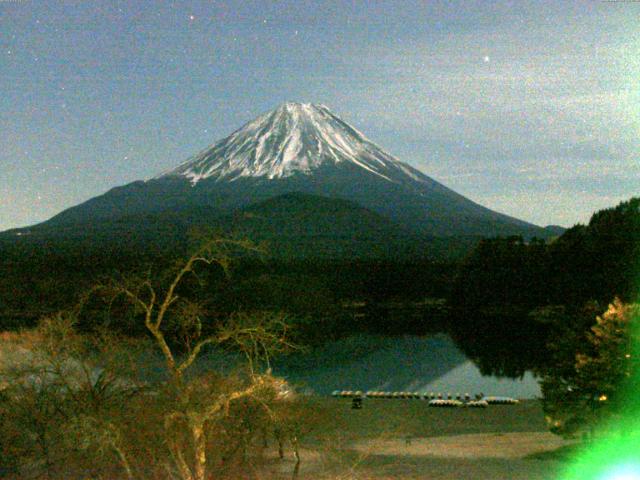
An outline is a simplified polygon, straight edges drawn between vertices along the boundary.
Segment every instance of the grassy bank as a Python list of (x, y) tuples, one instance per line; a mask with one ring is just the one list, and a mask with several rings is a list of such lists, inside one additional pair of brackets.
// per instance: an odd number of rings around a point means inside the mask
[[(310, 397), (307, 401), (314, 405), (317, 415), (315, 428), (305, 437), (302, 458), (301, 478), (352, 479), (437, 479), (448, 480), (473, 478), (474, 480), (493, 479), (553, 480), (563, 468), (563, 462), (549, 452), (566, 449), (568, 442), (547, 432), (540, 403), (534, 400), (524, 401), (514, 406), (491, 406), (485, 409), (446, 409), (428, 408), (426, 402), (415, 400), (365, 399), (362, 410), (351, 410), (349, 400), (317, 397)], [(286, 457), (281, 472), (292, 459)], [(271, 473), (278, 475), (276, 467)]]

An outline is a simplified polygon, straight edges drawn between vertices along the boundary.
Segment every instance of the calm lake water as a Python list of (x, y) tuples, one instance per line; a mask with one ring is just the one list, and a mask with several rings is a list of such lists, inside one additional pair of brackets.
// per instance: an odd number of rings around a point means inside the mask
[(334, 390), (369, 390), (438, 392), (455, 394), (460, 393), (513, 396), (519, 398), (535, 398), (540, 396), (540, 389), (532, 375), (528, 374), (521, 379), (514, 380), (483, 376), (446, 335), (440, 334), (431, 337), (409, 336), (390, 337), (371, 335), (356, 335), (327, 344), (313, 351), (281, 359), (274, 366), (274, 373), (285, 377), (292, 383), (319, 394), (329, 394)]

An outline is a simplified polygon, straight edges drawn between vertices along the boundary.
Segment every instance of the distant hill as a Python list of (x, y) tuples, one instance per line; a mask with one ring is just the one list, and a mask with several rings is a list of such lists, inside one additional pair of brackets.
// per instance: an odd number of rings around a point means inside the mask
[(567, 229), (564, 227), (557, 225), (549, 225), (543, 228), (548, 235), (549, 236), (546, 238), (562, 235)]
[(79, 249), (92, 251), (145, 249), (159, 252), (187, 248), (190, 232), (205, 229), (225, 235), (247, 238), (267, 244), (267, 256), (282, 259), (319, 259), (346, 260), (379, 258), (400, 261), (418, 258), (460, 258), (479, 241), (480, 237), (439, 238), (421, 235), (351, 201), (293, 192), (281, 195), (241, 208), (230, 214), (222, 214), (218, 211), (196, 206), (153, 213), (145, 213), (105, 219), (95, 224), (72, 223), (54, 224), (45, 223), (33, 229), (12, 230), (0, 234), (0, 245), (10, 246), (17, 242), (26, 248), (47, 245), (51, 247), (63, 244), (70, 248), (74, 245)]

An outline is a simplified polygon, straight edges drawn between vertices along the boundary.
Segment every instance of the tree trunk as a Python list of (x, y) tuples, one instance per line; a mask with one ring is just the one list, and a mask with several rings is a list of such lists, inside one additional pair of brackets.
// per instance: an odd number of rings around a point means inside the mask
[(123, 451), (116, 445), (113, 446), (113, 447), (121, 463), (121, 464), (125, 471), (129, 480), (133, 480), (133, 475), (130, 464), (129, 463)]
[(291, 438), (291, 442), (293, 447), (294, 455), (296, 461), (293, 472), (292, 476), (292, 480), (296, 480), (298, 476), (299, 472), (301, 459), (300, 458), (298, 444), (297, 436), (293, 435)]
[(204, 426), (201, 422), (192, 426), (192, 430), (195, 456), (194, 461), (194, 480), (205, 480), (206, 468), (206, 438), (204, 432)]
[(284, 459), (284, 450), (282, 438), (279, 434), (277, 437), (278, 447), (278, 451), (279, 457), (281, 460)]
[(182, 480), (193, 480), (194, 478), (190, 469), (179, 447), (175, 445), (174, 450), (174, 457)]

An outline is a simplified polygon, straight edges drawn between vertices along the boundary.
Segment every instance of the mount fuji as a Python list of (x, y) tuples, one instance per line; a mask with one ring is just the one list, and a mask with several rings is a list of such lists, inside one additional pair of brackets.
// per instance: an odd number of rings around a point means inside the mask
[(159, 179), (172, 176), (187, 177), (193, 185), (210, 178), (230, 182), (242, 178), (284, 179), (298, 173), (311, 176), (324, 166), (356, 166), (367, 172), (393, 183), (429, 182), (430, 180), (416, 170), (397, 160), (370, 141), (360, 132), (336, 116), (324, 105), (286, 103), (272, 111), (260, 116), (218, 143), (191, 158), (181, 165), (157, 177)]
[[(62, 231), (72, 233), (109, 230), (111, 235), (135, 236), (137, 231), (152, 228), (179, 231), (195, 224), (235, 227), (251, 231), (259, 237), (265, 228), (274, 236), (286, 231), (305, 236), (312, 230), (314, 238), (336, 235), (344, 237), (471, 237), (505, 235), (537, 236), (543, 238), (550, 236), (545, 229), (486, 208), (464, 197), (386, 152), (323, 105), (300, 103), (286, 103), (260, 116), (183, 163), (150, 179), (115, 188), (102, 195), (64, 211), (42, 224), (12, 232), (17, 234)], [(341, 218), (346, 229), (336, 233), (331, 218)], [(348, 230), (347, 224), (366, 225), (366, 233)], [(261, 227), (256, 226), (256, 211), (260, 211)], [(324, 225), (329, 229), (324, 231), (318, 225)]]

